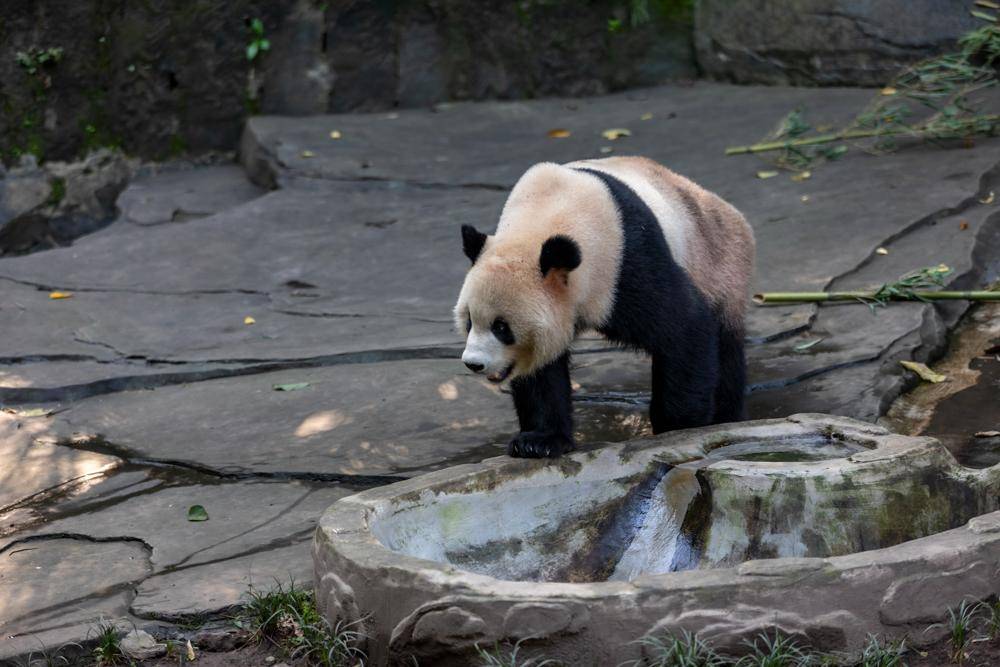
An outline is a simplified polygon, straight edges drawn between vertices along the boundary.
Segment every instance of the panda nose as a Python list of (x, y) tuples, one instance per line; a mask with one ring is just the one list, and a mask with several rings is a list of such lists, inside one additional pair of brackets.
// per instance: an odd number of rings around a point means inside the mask
[(465, 365), (472, 371), (477, 373), (482, 371), (485, 368), (484, 364), (471, 362), (465, 362)]

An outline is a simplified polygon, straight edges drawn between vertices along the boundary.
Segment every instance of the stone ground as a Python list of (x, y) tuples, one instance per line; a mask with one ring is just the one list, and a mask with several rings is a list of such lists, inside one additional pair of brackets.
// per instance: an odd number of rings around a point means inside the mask
[[(697, 84), (587, 99), (445, 105), (426, 111), (300, 118), (257, 117), (248, 123), (241, 146), (242, 166), (214, 166), (141, 178), (120, 195), (118, 221), (68, 247), (0, 260), (0, 451), (5, 462), (0, 477), (0, 659), (83, 638), (98, 618), (125, 618), (138, 624), (202, 619), (236, 605), (251, 582), (310, 581), (309, 539), (320, 511), (343, 495), (445, 466), (498, 455), (517, 426), (508, 396), (464, 371), (449, 314), (466, 266), (457, 231), (462, 222), (492, 230), (507, 189), (534, 162), (633, 153), (648, 155), (713, 189), (744, 211), (757, 233), (759, 290), (812, 290), (876, 285), (913, 269), (943, 262), (955, 268), (955, 287), (976, 286), (998, 277), (1000, 215), (990, 193), (1000, 188), (997, 139), (949, 149), (918, 145), (879, 158), (857, 151), (816, 169), (806, 181), (754, 176), (765, 165), (753, 157), (723, 157), (723, 148), (762, 137), (789, 109), (805, 105), (816, 123), (846, 119), (866, 102), (870, 91), (843, 89), (806, 90)], [(940, 354), (965, 305), (935, 308), (917, 302), (871, 312), (863, 306), (755, 308), (750, 316), (751, 417), (814, 411), (876, 420), (914, 379), (899, 368), (898, 359), (927, 360)], [(586, 443), (624, 439), (646, 432), (647, 364), (586, 338), (574, 360), (579, 438)], [(633, 136), (611, 143), (600, 136), (609, 127), (628, 127)], [(210, 520), (189, 523), (187, 508), (203, 504)], [(553, 127), (571, 130), (569, 138), (548, 138)], [(72, 293), (71, 299), (50, 299), (52, 289)], [(823, 338), (805, 351), (795, 346)]]

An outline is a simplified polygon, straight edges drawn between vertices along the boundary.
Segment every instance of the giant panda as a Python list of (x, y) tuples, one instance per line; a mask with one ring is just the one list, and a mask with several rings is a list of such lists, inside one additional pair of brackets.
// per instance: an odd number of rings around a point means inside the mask
[(495, 234), (490, 237), (465, 224), (461, 229), (464, 252), (471, 262), (454, 309), (456, 325), (467, 339), (461, 361), (471, 370), (498, 384), (508, 379), (521, 431), (506, 446), (513, 457), (556, 457), (574, 448), (569, 349), (579, 331), (595, 330), (617, 345), (649, 353), (652, 367), (650, 417), (653, 433), (743, 419), (746, 374), (743, 342), (745, 313), (755, 247), (752, 230), (742, 215), (719, 197), (652, 160), (641, 157), (616, 157), (559, 164), (542, 162), (530, 168), (515, 184), (502, 210)]

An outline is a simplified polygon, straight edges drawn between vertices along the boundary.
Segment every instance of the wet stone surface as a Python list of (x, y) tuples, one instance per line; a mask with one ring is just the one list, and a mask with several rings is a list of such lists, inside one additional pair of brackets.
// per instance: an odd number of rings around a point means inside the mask
[[(852, 151), (839, 161), (819, 166), (807, 181), (756, 178), (759, 160), (723, 156), (723, 148), (762, 137), (790, 108), (806, 106), (817, 124), (847, 118), (867, 101), (869, 91), (740, 87), (701, 83), (589, 99), (443, 105), (432, 111), (303, 118), (254, 117), (243, 135), (240, 164), (148, 173), (133, 181), (118, 198), (119, 219), (67, 247), (0, 259), (0, 401), (0, 451), (17, 462), (0, 482), (0, 557), (34, 544), (58, 553), (99, 547), (139, 566), (96, 573), (83, 567), (62, 577), (65, 598), (48, 600), (39, 578), (17, 582), (17, 609), (0, 596), (0, 658), (35, 648), (34, 637), (80, 639), (88, 623), (113, 612), (138, 623), (211, 614), (237, 603), (250, 581), (311, 577), (308, 538), (322, 507), (357, 490), (500, 454), (517, 424), (508, 394), (465, 373), (450, 311), (467, 264), (457, 232), (463, 222), (492, 230), (510, 185), (532, 164), (614, 154), (645, 154), (713, 189), (744, 211), (755, 230), (759, 254), (755, 290), (789, 290), (876, 285), (910, 270), (943, 262), (956, 269), (956, 287), (973, 287), (998, 277), (1000, 218), (987, 193), (1000, 189), (996, 139), (960, 151), (920, 145), (880, 158)], [(872, 312), (862, 306), (753, 308), (748, 323), (751, 417), (770, 417), (810, 410), (875, 421), (913, 381), (896, 362), (941, 354), (963, 309), (910, 304)], [(573, 373), (578, 437), (588, 447), (648, 434), (649, 364), (588, 337), (579, 342)], [(633, 136), (610, 143), (599, 134), (608, 127), (629, 127)], [(207, 508), (208, 522), (187, 523), (186, 509), (196, 503)], [(781, 463), (788, 452), (757, 452), (746, 461)], [(981, 378), (996, 378), (992, 360), (976, 360)], [(937, 423), (968, 418), (943, 407)], [(565, 140), (546, 136), (556, 126), (572, 130)], [(49, 299), (51, 289), (73, 293), (69, 299)]]

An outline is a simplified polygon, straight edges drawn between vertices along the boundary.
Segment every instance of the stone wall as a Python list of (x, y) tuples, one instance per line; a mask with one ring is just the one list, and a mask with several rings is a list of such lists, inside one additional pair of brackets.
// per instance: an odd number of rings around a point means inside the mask
[(873, 86), (886, 84), (901, 67), (952, 48), (961, 35), (985, 24), (970, 14), (972, 0), (699, 0), (695, 12), (695, 39), (698, 63), (704, 74), (712, 78), (744, 83), (808, 85), (852, 85)]
[[(143, 157), (164, 158), (182, 152), (234, 148), (244, 119), (249, 113), (300, 114), (422, 106), (445, 100), (592, 94), (695, 75), (690, 15), (658, 12), (644, 25), (632, 26), (628, 0), (526, 0), (494, 2), (471, 0), (227, 0), (5, 0), (0, 17), (0, 156), (9, 163), (27, 151), (47, 160), (74, 157), (94, 147), (118, 145)], [(251, 64), (246, 55), (250, 18), (261, 18), (270, 47)]]

